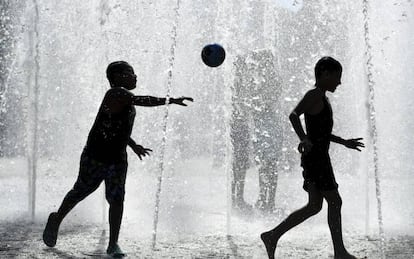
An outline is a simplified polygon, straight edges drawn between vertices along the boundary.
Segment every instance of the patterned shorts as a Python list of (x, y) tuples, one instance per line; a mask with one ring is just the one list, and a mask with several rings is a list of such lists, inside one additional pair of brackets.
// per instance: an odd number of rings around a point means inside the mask
[(80, 201), (97, 189), (104, 180), (106, 189), (105, 193), (107, 201), (110, 203), (116, 201), (124, 202), (125, 190), (125, 184), (127, 168), (128, 165), (126, 161), (121, 163), (111, 164), (107, 164), (90, 158), (84, 151), (81, 156), (79, 175), (73, 188), (68, 194), (71, 199)]

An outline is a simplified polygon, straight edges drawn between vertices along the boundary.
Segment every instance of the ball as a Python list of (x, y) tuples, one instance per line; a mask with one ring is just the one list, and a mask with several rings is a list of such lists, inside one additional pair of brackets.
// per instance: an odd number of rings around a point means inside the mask
[(225, 58), (225, 51), (223, 47), (221, 45), (217, 44), (210, 44), (208, 45), (207, 45), (202, 49), (201, 56), (202, 59), (205, 64), (210, 67), (217, 67), (221, 65), (224, 62)]

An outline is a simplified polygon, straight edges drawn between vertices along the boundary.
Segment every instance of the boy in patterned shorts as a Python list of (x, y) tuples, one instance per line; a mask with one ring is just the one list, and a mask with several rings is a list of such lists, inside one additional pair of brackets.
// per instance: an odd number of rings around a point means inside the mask
[(43, 235), (44, 243), (50, 247), (54, 247), (56, 243), (59, 227), (65, 216), (82, 200), (97, 189), (101, 183), (105, 180), (106, 198), (109, 204), (109, 219), (110, 233), (107, 254), (116, 257), (126, 256), (118, 245), (118, 237), (122, 219), (125, 190), (125, 183), (127, 168), (127, 156), (126, 147), (129, 146), (141, 159), (153, 150), (140, 146), (130, 137), (136, 113), (134, 106), (156, 106), (169, 104), (174, 104), (185, 106), (184, 100), (193, 101), (190, 97), (170, 98), (161, 98), (150, 96), (135, 96), (130, 90), (135, 89), (137, 80), (133, 68), (126, 61), (117, 61), (108, 65), (106, 73), (111, 87), (106, 93), (101, 105), (95, 121), (89, 133), (87, 143), (81, 155), (79, 175), (73, 187), (66, 195), (58, 211), (50, 214)]

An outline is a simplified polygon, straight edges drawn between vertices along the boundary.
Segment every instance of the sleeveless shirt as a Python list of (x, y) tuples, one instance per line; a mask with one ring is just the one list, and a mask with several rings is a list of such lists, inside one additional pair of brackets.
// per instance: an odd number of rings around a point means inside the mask
[(332, 130), (333, 126), (332, 109), (330, 104), (326, 96), (324, 96), (323, 99), (324, 104), (324, 108), (317, 114), (313, 115), (305, 113), (305, 120), (307, 135), (312, 142), (313, 146), (310, 152), (315, 151), (319, 151), (328, 152), (330, 141), (330, 137)]

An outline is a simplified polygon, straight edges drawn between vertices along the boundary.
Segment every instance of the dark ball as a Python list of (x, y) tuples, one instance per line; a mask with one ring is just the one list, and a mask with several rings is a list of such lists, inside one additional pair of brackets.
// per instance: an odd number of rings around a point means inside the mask
[(209, 44), (204, 47), (201, 53), (201, 56), (203, 61), (207, 66), (212, 67), (217, 67), (221, 65), (225, 59), (225, 51), (223, 47), (221, 45), (217, 44)]

